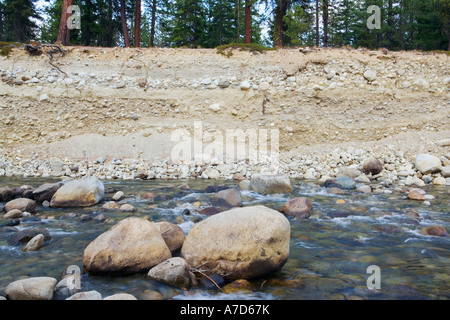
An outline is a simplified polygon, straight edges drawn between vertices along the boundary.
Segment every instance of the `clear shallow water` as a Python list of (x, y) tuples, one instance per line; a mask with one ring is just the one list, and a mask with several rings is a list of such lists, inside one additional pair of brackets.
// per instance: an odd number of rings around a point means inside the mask
[[(450, 299), (450, 237), (436, 237), (422, 235), (422, 228), (439, 223), (450, 232), (449, 198), (446, 187), (426, 187), (427, 193), (436, 197), (429, 206), (405, 198), (405, 194), (395, 191), (390, 194), (372, 194), (368, 195), (352, 192), (345, 195), (331, 195), (320, 185), (303, 181), (293, 181), (295, 191), (290, 195), (271, 195), (265, 196), (249, 191), (242, 191), (244, 206), (265, 205), (277, 210), (287, 200), (296, 196), (307, 196), (313, 201), (313, 213), (310, 218), (302, 220), (290, 219), (291, 227), (290, 256), (286, 264), (278, 273), (251, 281), (252, 290), (226, 294), (214, 288), (202, 287), (189, 289), (189, 294), (181, 289), (172, 287), (147, 279), (145, 274), (122, 276), (93, 276), (85, 274), (82, 278), (82, 291), (97, 290), (104, 296), (121, 292), (129, 292), (139, 299), (144, 298), (146, 289), (158, 291), (167, 299), (343, 299), (356, 297), (366, 299)], [(11, 282), (25, 276), (48, 276), (59, 279), (67, 266), (74, 264), (82, 267), (83, 250), (91, 241), (125, 217), (133, 216), (148, 217), (153, 221), (183, 222), (179, 224), (187, 234), (195, 221), (206, 217), (195, 212), (194, 208), (201, 202), (200, 209), (211, 205), (212, 194), (205, 191), (207, 186), (224, 184), (234, 186), (236, 182), (210, 181), (206, 180), (164, 181), (155, 180), (151, 181), (104, 181), (106, 191), (105, 200), (111, 197), (117, 189), (126, 194), (126, 201), (137, 208), (135, 214), (100, 210), (102, 203), (89, 208), (57, 209), (37, 207), (37, 215), (24, 220), (16, 229), (42, 225), (48, 229), (52, 237), (39, 251), (22, 253), (21, 246), (12, 246), (10, 241), (14, 234), (6, 228), (0, 228), (0, 293)], [(378, 265), (381, 271), (381, 290), (367, 290), (366, 280), (371, 275), (365, 272), (369, 265)], [(36, 187), (50, 180), (0, 178), (0, 187), (28, 185)], [(102, 212), (108, 221), (100, 223), (93, 220), (82, 222), (79, 217), (84, 213), (94, 216)], [(139, 199), (144, 192), (152, 192), (162, 197), (152, 202)], [(420, 221), (404, 214), (410, 209), (414, 209), (420, 213)], [(191, 189), (183, 192), (177, 187), (186, 182)], [(78, 216), (73, 218), (62, 217), (67, 212), (75, 212)], [(335, 204), (338, 199), (344, 199), (346, 204)], [(191, 214), (183, 214), (184, 209), (189, 209)], [(7, 222), (0, 218), (0, 223)]]

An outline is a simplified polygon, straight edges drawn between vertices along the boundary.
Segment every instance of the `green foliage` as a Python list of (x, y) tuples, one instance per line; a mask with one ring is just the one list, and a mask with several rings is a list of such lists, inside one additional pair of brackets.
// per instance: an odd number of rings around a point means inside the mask
[(4, 0), (2, 5), (3, 19), (3, 28), (2, 32), (4, 40), (9, 41), (27, 42), (33, 39), (36, 39), (38, 28), (37, 24), (35, 23), (35, 19), (40, 20), (41, 18), (37, 12), (34, 5), (35, 0)]
[(247, 44), (243, 43), (231, 43), (229, 44), (223, 45), (216, 47), (218, 55), (219, 54), (221, 54), (230, 57), (233, 55), (232, 51), (236, 49), (238, 49), (241, 51), (246, 51), (262, 53), (269, 50), (274, 50), (276, 49), (267, 47), (254, 43)]
[(305, 9), (299, 4), (295, 4), (287, 13), (284, 19), (284, 23), (286, 27), (286, 31), (284, 32), (285, 38), (285, 45), (290, 46), (294, 46), (313, 45), (314, 43), (313, 37), (311, 33), (312, 15), (307, 13)]
[(9, 57), (9, 55), (11, 52), (13, 48), (21, 46), (21, 44), (19, 43), (12, 42), (0, 41), (0, 55), (3, 56)]

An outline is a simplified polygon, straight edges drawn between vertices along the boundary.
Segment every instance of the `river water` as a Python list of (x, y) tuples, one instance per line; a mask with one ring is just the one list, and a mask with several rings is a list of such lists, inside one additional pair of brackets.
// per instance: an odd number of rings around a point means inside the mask
[[(261, 195), (251, 191), (242, 191), (244, 206), (265, 205), (276, 210), (291, 197), (304, 196), (310, 198), (313, 203), (313, 215), (308, 219), (289, 219), (291, 226), (291, 235), (289, 259), (280, 271), (269, 276), (251, 281), (251, 290), (229, 293), (218, 290), (211, 283), (186, 291), (150, 280), (143, 274), (120, 276), (93, 276), (83, 273), (81, 283), (82, 291), (96, 290), (105, 296), (125, 291), (142, 300), (148, 290), (158, 291), (166, 299), (279, 299), (286, 300), (309, 299), (450, 299), (450, 236), (442, 237), (424, 235), (421, 230), (428, 226), (438, 224), (450, 231), (450, 217), (448, 187), (426, 186), (425, 191), (435, 197), (429, 204), (406, 199), (405, 193), (393, 190), (379, 194), (364, 194), (349, 191), (346, 195), (328, 194), (325, 188), (314, 182), (293, 180), (294, 191), (289, 195)], [(187, 235), (195, 221), (206, 218), (193, 209), (211, 206), (212, 193), (206, 191), (207, 187), (213, 185), (236, 185), (235, 181), (186, 180), (116, 181), (104, 181), (106, 190), (105, 201), (120, 189), (126, 194), (126, 201), (137, 208), (137, 212), (131, 213), (100, 210), (102, 203), (88, 208), (54, 209), (37, 206), (37, 214), (25, 219), (15, 228), (20, 229), (41, 225), (48, 229), (52, 237), (38, 251), (22, 252), (22, 247), (10, 244), (14, 233), (10, 228), (0, 228), (0, 295), (9, 283), (22, 277), (47, 276), (60, 279), (63, 271), (70, 265), (82, 266), (83, 250), (94, 239), (122, 219), (131, 216), (148, 217), (153, 221), (167, 221), (180, 224)], [(1, 177), (0, 187), (30, 185), (36, 188), (52, 179), (19, 179)], [(367, 280), (373, 275), (367, 271), (370, 265), (378, 266), (380, 289), (368, 289)], [(82, 222), (80, 216), (85, 213), (94, 217), (101, 212), (108, 220), (102, 223), (91, 220)], [(148, 191), (160, 196), (153, 201), (142, 200), (141, 195)], [(420, 220), (405, 214), (411, 209), (415, 209), (420, 215)], [(191, 189), (182, 192), (178, 187), (186, 183)], [(75, 213), (77, 217), (67, 217), (66, 213)], [(340, 198), (346, 203), (336, 204)], [(7, 222), (0, 218), (0, 223)]]

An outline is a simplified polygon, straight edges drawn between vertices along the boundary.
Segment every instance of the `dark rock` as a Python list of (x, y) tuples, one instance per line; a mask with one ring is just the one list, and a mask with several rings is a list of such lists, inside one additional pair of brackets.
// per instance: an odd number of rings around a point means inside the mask
[(7, 202), (12, 200), (15, 198), (15, 194), (13, 190), (9, 188), (5, 187), (4, 188), (0, 188), (0, 202)]
[(84, 222), (89, 221), (93, 219), (89, 214), (82, 214), (80, 218), (81, 221)]
[(40, 186), (36, 189), (33, 191), (34, 199), (40, 203), (44, 202), (45, 201), (50, 201), (56, 192), (64, 183), (64, 182), (60, 181), (62, 182), (52, 183), (47, 183)]
[(324, 184), (325, 188), (330, 188), (334, 187), (345, 190), (351, 190), (356, 188), (356, 183), (352, 178), (345, 176), (341, 176), (333, 179), (327, 179)]
[(13, 240), (13, 244), (16, 245), (20, 243), (24, 243), (27, 242), (37, 235), (39, 234), (43, 234), (44, 236), (44, 241), (50, 240), (51, 236), (47, 229), (43, 227), (36, 227), (34, 228), (30, 228), (19, 231), (14, 235)]
[(20, 224), (20, 219), (15, 219), (8, 221), (4, 223), (0, 224), (0, 227), (12, 227)]
[(230, 187), (223, 185), (211, 185), (213, 186), (209, 186), (204, 190), (208, 193), (216, 193), (220, 191), (228, 189)]
[(33, 200), (34, 200), (34, 197), (33, 190), (25, 190), (22, 192), (22, 196), (23, 198), (27, 198)]
[(368, 174), (376, 175), (380, 173), (383, 169), (383, 164), (377, 159), (369, 159), (364, 163), (363, 168), (365, 173)]
[(220, 286), (220, 285), (224, 283), (224, 278), (218, 274), (213, 274), (208, 277), (210, 278), (205, 277), (204, 276), (200, 282), (200, 285), (205, 289), (209, 290), (210, 289), (217, 289), (216, 285), (214, 283), (215, 283)]
[(393, 225), (381, 225), (375, 227), (374, 230), (384, 233), (389, 234), (393, 234), (398, 233), (402, 231), (400, 227)]
[(226, 207), (227, 208), (238, 207), (242, 206), (242, 196), (239, 190), (234, 188), (230, 188), (232, 189), (221, 190), (213, 197), (212, 202), (214, 206)]
[(223, 211), (219, 208), (215, 207), (209, 207), (205, 208), (199, 212), (200, 214), (205, 215), (212, 215), (216, 214), (220, 212), (222, 212)]

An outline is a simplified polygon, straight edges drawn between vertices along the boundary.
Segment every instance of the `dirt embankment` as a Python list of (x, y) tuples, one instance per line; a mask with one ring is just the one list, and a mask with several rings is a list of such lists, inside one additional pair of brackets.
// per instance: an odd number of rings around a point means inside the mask
[(138, 49), (70, 47), (66, 56), (55, 56), (50, 65), (48, 54), (32, 57), (22, 50), (16, 48), (8, 58), (0, 57), (0, 129), (0, 152), (5, 157), (90, 159), (137, 158), (152, 160), (168, 158), (174, 146), (171, 136), (175, 129), (184, 128), (193, 133), (195, 120), (201, 122), (203, 131), (213, 135), (224, 134), (227, 129), (279, 129), (280, 158), (294, 158), (306, 154), (314, 154), (352, 147), (382, 152), (384, 148), (393, 148), (412, 155), (422, 151), (440, 155), (449, 151), (444, 140), (450, 138), (450, 64), (448, 55), (434, 53), (396, 52), (337, 49), (312, 49), (306, 54), (293, 49), (272, 51), (261, 54), (235, 50), (233, 56), (228, 58), (211, 49)]

